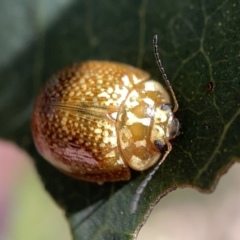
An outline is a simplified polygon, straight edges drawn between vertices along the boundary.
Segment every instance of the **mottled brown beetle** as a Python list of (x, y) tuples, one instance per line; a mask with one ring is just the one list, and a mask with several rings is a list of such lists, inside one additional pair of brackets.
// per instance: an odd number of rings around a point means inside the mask
[(35, 144), (42, 156), (61, 171), (75, 178), (99, 183), (130, 180), (131, 175), (130, 168), (139, 171), (145, 170), (155, 165), (153, 170), (138, 189), (138, 195), (140, 194), (160, 165), (166, 158), (172, 148), (170, 141), (179, 133), (179, 121), (174, 115), (178, 108), (178, 104), (174, 92), (166, 75), (158, 54), (157, 45), (157, 36), (154, 36), (153, 43), (155, 56), (160, 70), (174, 100), (174, 108), (170, 104), (170, 97), (162, 85), (150, 79), (150, 75), (146, 72), (131, 66), (120, 63), (103, 61), (89, 61), (76, 64), (61, 70), (49, 80), (37, 98), (32, 118), (32, 131)]

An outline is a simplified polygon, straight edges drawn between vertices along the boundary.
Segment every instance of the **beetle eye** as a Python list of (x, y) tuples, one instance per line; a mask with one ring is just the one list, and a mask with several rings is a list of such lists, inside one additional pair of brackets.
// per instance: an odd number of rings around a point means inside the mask
[(163, 104), (161, 108), (163, 110), (172, 110), (173, 109), (172, 105), (168, 104)]
[(154, 143), (155, 147), (161, 152), (162, 152), (165, 146), (166, 145), (159, 140), (155, 140)]

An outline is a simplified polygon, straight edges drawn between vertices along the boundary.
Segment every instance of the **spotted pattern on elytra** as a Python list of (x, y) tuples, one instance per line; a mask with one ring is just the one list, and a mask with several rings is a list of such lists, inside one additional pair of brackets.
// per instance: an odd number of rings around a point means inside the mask
[(118, 146), (118, 134), (116, 129), (116, 125), (118, 113), (121, 106), (124, 102), (129, 92), (134, 86), (143, 81), (149, 79), (149, 74), (133, 67), (127, 65), (115, 63), (96, 61), (90, 61), (71, 66), (63, 69), (51, 78), (37, 99), (33, 115), (32, 128), (35, 143), (40, 153), (54, 165), (62, 171), (74, 177), (90, 181), (100, 182), (126, 180), (130, 179), (130, 171), (124, 160), (121, 156)]

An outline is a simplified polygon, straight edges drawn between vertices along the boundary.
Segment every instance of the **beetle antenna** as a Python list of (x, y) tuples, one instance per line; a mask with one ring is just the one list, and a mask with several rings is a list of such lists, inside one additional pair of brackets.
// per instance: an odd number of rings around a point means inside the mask
[(153, 38), (153, 47), (154, 53), (156, 60), (157, 64), (162, 75), (164, 79), (166, 84), (168, 87), (170, 91), (174, 101), (174, 105), (173, 112), (176, 112), (178, 109), (178, 104), (175, 94), (171, 85), (170, 81), (169, 81), (161, 62), (158, 50), (158, 45), (157, 40), (158, 42), (158, 37), (156, 34)]
[(168, 142), (166, 143), (168, 147), (167, 151), (166, 151), (161, 159), (158, 163), (153, 169), (142, 182), (138, 188), (133, 199), (132, 204), (131, 202), (131, 207), (130, 211), (132, 214), (135, 213), (136, 209), (137, 209), (139, 200), (142, 193), (149, 182), (152, 178), (152, 177), (158, 169), (160, 166), (164, 161), (172, 149), (172, 146), (170, 142)]

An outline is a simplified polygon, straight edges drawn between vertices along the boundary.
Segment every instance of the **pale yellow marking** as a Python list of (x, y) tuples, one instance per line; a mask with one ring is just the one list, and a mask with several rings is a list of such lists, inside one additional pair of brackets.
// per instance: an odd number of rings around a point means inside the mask
[(84, 75), (85, 80), (86, 79), (90, 78), (90, 75), (86, 72)]
[(62, 125), (66, 125), (66, 122), (62, 120), (61, 123)]
[(152, 129), (150, 139), (153, 144), (155, 140), (158, 140), (162, 142), (163, 143), (165, 143), (166, 139), (165, 138), (165, 132), (163, 128), (159, 125), (154, 125), (154, 127)]
[(117, 162), (116, 160), (115, 165), (123, 165), (124, 163), (123, 159), (122, 159), (120, 156), (118, 160), (117, 158)]
[(108, 106), (113, 103), (113, 101), (110, 97), (110, 99), (108, 99), (105, 103), (106, 106)]
[(139, 95), (139, 94), (136, 90), (132, 90), (131, 95), (131, 100), (133, 99), (135, 99), (133, 100), (138, 99)]
[(125, 104), (127, 108), (133, 108), (139, 105), (139, 103), (136, 99), (136, 101), (129, 101)]
[(115, 112), (111, 114), (111, 116), (114, 120), (118, 120), (117, 119), (118, 112)]
[(118, 95), (115, 93), (113, 93), (112, 96), (112, 98), (116, 99), (117, 97), (118, 99)]
[(153, 100), (149, 98), (144, 98), (143, 101), (147, 104), (151, 106), (155, 106), (153, 105), (155, 104)]
[(94, 131), (94, 133), (102, 133), (102, 129), (98, 128), (97, 127)]
[(100, 143), (99, 147), (100, 146), (102, 148), (104, 148), (106, 145), (104, 143)]
[(86, 84), (82, 84), (84, 85), (81, 85), (81, 88), (85, 90), (87, 89), (87, 85)]
[(129, 77), (126, 75), (125, 74), (122, 78), (122, 80), (125, 86), (129, 86), (130, 82)]
[(136, 141), (135, 144), (136, 147), (146, 147), (147, 144), (145, 139), (144, 139), (140, 141)]
[(107, 144), (108, 143), (110, 142), (109, 139), (110, 138), (104, 137), (103, 139), (103, 143)]
[(99, 94), (98, 93), (98, 97), (103, 97), (110, 98), (110, 95), (105, 92), (103, 92)]
[(107, 158), (114, 157), (116, 156), (115, 150), (112, 150), (112, 151), (108, 153), (105, 155)]
[(108, 131), (104, 131), (103, 134), (104, 137), (108, 137), (109, 136), (109, 132)]
[(144, 125), (145, 126), (149, 126), (151, 121), (151, 118), (140, 118), (136, 117), (136, 115), (130, 112), (127, 112), (128, 121), (127, 119), (126, 124), (127, 125), (131, 125), (135, 123), (140, 123)]
[[(147, 91), (156, 91), (156, 82), (151, 80), (145, 83), (145, 88), (143, 88)], [(159, 82), (158, 84), (160, 85)]]
[(85, 79), (83, 77), (79, 82), (79, 83), (84, 84), (85, 83)]
[(109, 87), (107, 91), (110, 95), (113, 91), (113, 88)]
[(75, 93), (73, 91), (69, 93), (69, 97), (70, 97), (74, 96)]
[(138, 157), (134, 155), (133, 154), (130, 160), (131, 164), (131, 165), (135, 166), (142, 165), (142, 159), (141, 159)]
[(158, 120), (162, 123), (167, 121), (169, 113), (169, 111), (165, 111), (159, 108), (156, 108), (155, 117), (156, 120), (160, 119)]
[(125, 101), (126, 97), (128, 93), (128, 89), (120, 89), (118, 85), (116, 85), (115, 88), (114, 92), (119, 96), (116, 100), (119, 105), (124, 101)]
[(96, 135), (95, 137), (95, 141), (97, 141), (102, 137), (100, 135)]
[(135, 84), (139, 82), (139, 78), (137, 78), (134, 74), (133, 77), (133, 83)]
[(112, 148), (117, 147), (117, 138), (115, 134), (113, 136), (109, 137), (109, 143), (110, 143)]
[[(128, 141), (132, 138), (132, 134), (131, 132), (128, 128), (124, 127), (125, 128), (121, 129), (119, 135), (120, 133), (120, 144), (122, 149), (124, 149), (128, 147), (129, 147), (130, 142)], [(126, 138), (126, 141), (123, 141), (123, 139), (125, 140)]]

